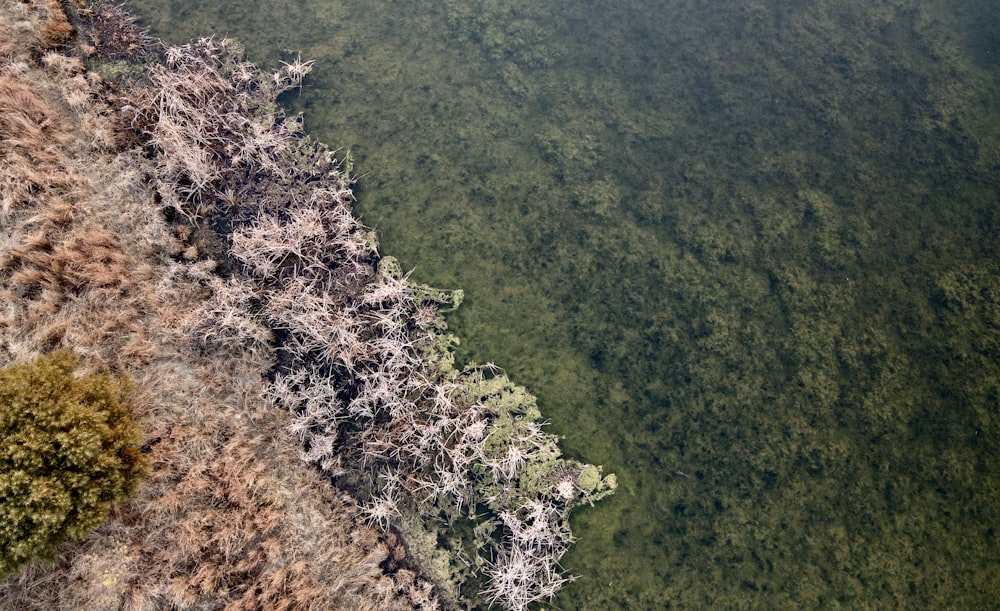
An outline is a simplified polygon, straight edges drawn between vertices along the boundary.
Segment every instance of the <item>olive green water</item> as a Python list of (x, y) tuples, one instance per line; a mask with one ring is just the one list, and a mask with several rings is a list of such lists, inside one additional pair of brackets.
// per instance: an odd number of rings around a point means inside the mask
[(467, 301), (450, 320), (463, 341), (460, 359), (496, 363), (534, 391), (568, 454), (619, 474), (617, 495), (573, 515), (577, 542), (563, 563), (580, 578), (555, 599), (561, 609), (762, 608), (985, 608), (1000, 598), (1000, 14), (987, 0), (631, 0), (441, 0), (434, 2), (311, 0), (142, 0), (131, 4), (155, 34), (176, 42), (207, 34), (237, 36), (252, 59), (271, 66), (298, 53), (317, 62), (305, 89), (284, 101), (305, 114), (308, 131), (331, 146), (351, 149), (361, 175), (358, 211), (380, 233), (384, 252), (397, 256), (419, 282), (465, 289)]

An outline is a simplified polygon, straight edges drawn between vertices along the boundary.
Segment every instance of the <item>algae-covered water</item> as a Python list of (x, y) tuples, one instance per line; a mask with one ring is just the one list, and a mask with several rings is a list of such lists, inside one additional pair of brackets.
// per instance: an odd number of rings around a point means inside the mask
[(467, 301), (449, 320), (462, 340), (460, 360), (497, 363), (534, 392), (567, 453), (619, 475), (619, 493), (573, 515), (577, 541), (563, 564), (580, 578), (554, 600), (560, 609), (773, 608), (985, 608), (1000, 598), (1000, 11), (988, 0), (575, 0), (352, 0), (141, 0), (131, 4), (155, 34), (175, 42), (207, 34), (236, 36), (253, 59), (271, 67), (298, 54), (317, 61), (305, 89), (286, 98), (315, 137), (353, 154), (360, 179), (358, 212), (380, 232), (383, 252), (397, 256), (419, 282), (465, 290)]

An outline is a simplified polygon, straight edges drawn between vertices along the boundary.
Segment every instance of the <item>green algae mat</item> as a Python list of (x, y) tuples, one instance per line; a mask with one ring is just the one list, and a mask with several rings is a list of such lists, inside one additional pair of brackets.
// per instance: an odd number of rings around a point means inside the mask
[(573, 514), (574, 545), (562, 563), (579, 578), (553, 601), (561, 609), (766, 608), (981, 608), (1000, 598), (1000, 150), (1000, 15), (988, 1), (824, 0), (684, 1), (441, 0), (433, 3), (319, 0), (257, 2), (144, 0), (130, 4), (155, 34), (175, 43), (210, 34), (238, 37), (252, 60), (273, 68), (298, 56), (317, 61), (304, 89), (284, 94), (287, 107), (304, 113), (306, 130), (335, 149), (350, 150), (360, 177), (356, 210), (416, 281), (465, 291), (466, 300), (448, 321), (462, 341), (458, 360), (495, 363), (533, 392), (566, 454), (618, 474), (619, 493)]

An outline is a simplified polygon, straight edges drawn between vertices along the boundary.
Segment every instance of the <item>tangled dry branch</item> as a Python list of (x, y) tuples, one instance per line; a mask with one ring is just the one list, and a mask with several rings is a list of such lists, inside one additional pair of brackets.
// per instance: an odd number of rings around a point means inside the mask
[(150, 69), (150, 93), (135, 98), (137, 115), (160, 152), (166, 197), (190, 216), (214, 215), (219, 209), (207, 204), (226, 199), (226, 191), (251, 175), (257, 187), (228, 212), (231, 277), (210, 282), (213, 298), (190, 318), (189, 332), (207, 350), (268, 350), (274, 336), (281, 365), (265, 395), (295, 415), (289, 432), (304, 443), (303, 457), (333, 476), (351, 478), (366, 499), (362, 509), (368, 521), (388, 529), (406, 512), (455, 520), (479, 506), (488, 506), (492, 515), (479, 516), (474, 561), (488, 582), (482, 593), (488, 602), (522, 610), (533, 601), (552, 597), (567, 580), (557, 564), (572, 540), (567, 518), (574, 507), (597, 499), (615, 489), (613, 476), (601, 477), (599, 468), (562, 458), (554, 437), (543, 431), (535, 398), (493, 367), (456, 368), (450, 351), (455, 339), (449, 334), (440, 310), (457, 307), (462, 295), (414, 284), (391, 257), (380, 256), (372, 233), (351, 214), (350, 178), (326, 150), (308, 141), (275, 109), (274, 98), (282, 90), (299, 85), (310, 64), (296, 60), (268, 78), (240, 58), (239, 50), (231, 41), (206, 39), (167, 49), (165, 63)]

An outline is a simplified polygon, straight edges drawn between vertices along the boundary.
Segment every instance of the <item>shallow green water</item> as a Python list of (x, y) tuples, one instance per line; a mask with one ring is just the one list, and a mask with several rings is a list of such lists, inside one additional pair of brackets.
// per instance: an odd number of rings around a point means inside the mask
[(334, 147), (351, 148), (361, 175), (358, 211), (419, 282), (465, 289), (467, 301), (452, 319), (466, 360), (497, 363), (534, 391), (568, 453), (619, 474), (619, 494), (573, 516), (577, 542), (564, 564), (581, 578), (554, 601), (561, 609), (984, 607), (1000, 597), (1000, 241), (1000, 15), (988, 1), (828, 0), (565, 2), (554, 0), (338, 1), (143, 0), (131, 4), (156, 34), (177, 42), (209, 33), (243, 40), (252, 59), (272, 65), (297, 53), (318, 60), (305, 90), (285, 101), (305, 114), (308, 131)]

